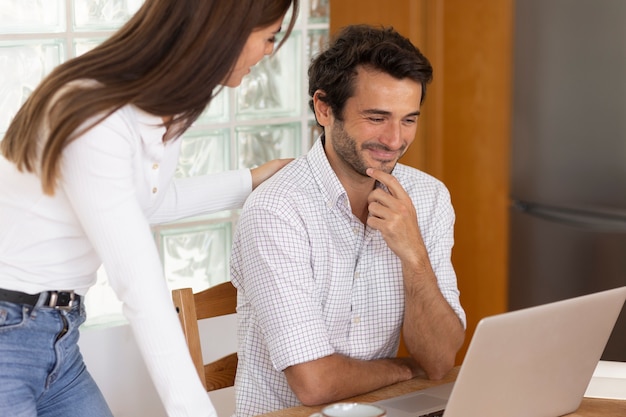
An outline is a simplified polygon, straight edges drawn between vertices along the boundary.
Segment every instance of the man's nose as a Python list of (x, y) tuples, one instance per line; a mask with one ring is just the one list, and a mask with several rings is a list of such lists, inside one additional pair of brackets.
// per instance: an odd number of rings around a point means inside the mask
[(403, 146), (403, 129), (400, 123), (390, 123), (384, 133), (381, 139), (381, 142), (393, 150), (397, 150)]

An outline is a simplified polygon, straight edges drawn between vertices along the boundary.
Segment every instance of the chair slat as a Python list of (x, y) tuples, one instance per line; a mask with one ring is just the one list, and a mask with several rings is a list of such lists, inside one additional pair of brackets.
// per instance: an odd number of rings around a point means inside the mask
[(236, 289), (230, 282), (226, 282), (195, 294), (188, 288), (172, 290), (172, 296), (194, 365), (206, 390), (210, 391), (227, 387), (233, 386), (237, 367), (237, 354), (233, 353), (208, 364), (203, 363), (198, 323), (198, 319), (205, 319), (236, 313), (237, 294)]

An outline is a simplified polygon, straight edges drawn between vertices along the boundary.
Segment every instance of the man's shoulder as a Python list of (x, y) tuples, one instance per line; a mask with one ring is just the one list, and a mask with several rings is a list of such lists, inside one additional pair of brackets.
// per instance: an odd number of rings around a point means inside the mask
[(263, 183), (253, 192), (249, 198), (250, 204), (266, 204), (279, 201), (285, 201), (293, 198), (297, 195), (301, 195), (307, 193), (314, 181), (314, 179), (305, 157), (300, 157), (292, 161)]

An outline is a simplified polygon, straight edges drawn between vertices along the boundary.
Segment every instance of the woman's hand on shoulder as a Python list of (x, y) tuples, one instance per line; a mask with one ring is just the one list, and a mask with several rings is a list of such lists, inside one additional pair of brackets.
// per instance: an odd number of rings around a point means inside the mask
[(293, 161), (293, 158), (288, 158), (284, 159), (275, 159), (265, 163), (255, 168), (251, 168), (252, 182), (252, 188), (254, 189), (264, 181), (273, 175), (282, 168), (290, 162)]

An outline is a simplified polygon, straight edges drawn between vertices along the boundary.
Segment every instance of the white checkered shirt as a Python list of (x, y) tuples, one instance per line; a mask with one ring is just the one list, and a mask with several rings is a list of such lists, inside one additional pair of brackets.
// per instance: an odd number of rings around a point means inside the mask
[[(236, 385), (237, 401), (236, 416), (246, 417), (301, 404), (290, 388), (282, 371), (289, 366), (314, 360), (335, 353), (366, 360), (396, 356), (398, 349), (404, 310), (403, 280), (400, 261), (388, 247), (379, 232), (364, 225), (352, 214), (346, 192), (328, 163), (322, 144), (319, 139), (306, 156), (298, 158), (259, 187), (246, 202), (236, 232), (231, 263), (232, 281), (238, 290), (239, 340), (239, 362)], [(450, 260), (453, 243), (454, 214), (448, 191), (440, 181), (416, 169), (398, 164), (392, 172), (413, 200), (425, 244), (441, 291), (463, 323), (466, 315), (460, 305), (455, 273)]]

